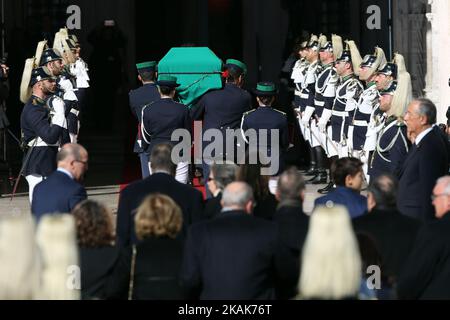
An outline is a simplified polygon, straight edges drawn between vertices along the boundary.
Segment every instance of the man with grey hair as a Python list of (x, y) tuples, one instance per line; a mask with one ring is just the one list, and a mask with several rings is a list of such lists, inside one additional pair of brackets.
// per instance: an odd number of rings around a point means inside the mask
[(288, 279), (290, 270), (287, 260), (290, 258), (283, 247), (279, 244), (276, 226), (272, 223), (252, 216), (254, 203), (253, 198), (253, 192), (250, 186), (243, 182), (233, 182), (226, 187), (223, 193), (222, 203), (223, 207), (221, 214), (214, 219), (198, 223), (190, 227), (187, 237), (181, 274), (181, 282), (188, 299), (223, 300), (264, 300), (276, 298), (276, 287)]
[(383, 275), (393, 279), (397, 280), (412, 249), (413, 244), (421, 224), (418, 220), (402, 215), (397, 208), (397, 204), (398, 181), (392, 174), (381, 174), (371, 181), (368, 190), (367, 200), (369, 213), (356, 218), (352, 221), (354, 226), (355, 232), (369, 235), (374, 241), (378, 249), (382, 259), (383, 265)]
[(403, 271), (398, 284), (398, 295), (400, 299), (406, 299), (410, 300), (415, 299), (450, 299), (450, 264), (450, 249), (449, 245), (450, 241), (450, 204), (450, 176), (445, 176), (438, 180), (433, 190), (432, 198), (432, 202), (436, 210), (436, 220), (424, 225), (419, 232), (412, 251)]
[(438, 178), (448, 173), (449, 165), (449, 156), (447, 147), (440, 133), (432, 127), (436, 121), (436, 107), (429, 99), (414, 99), (410, 104), (404, 117), (408, 130), (408, 135), (413, 143), (404, 162), (400, 174), (398, 200), (398, 207), (401, 213), (414, 218), (424, 221), (434, 220), (434, 211), (430, 199), (433, 188)]
[(65, 144), (58, 153), (56, 158), (58, 169), (43, 181), (36, 186), (33, 193), (33, 198), (31, 210), (38, 221), (43, 214), (60, 213), (70, 213), (77, 204), (87, 198), (86, 190), (80, 183), (83, 179), (84, 175), (88, 168), (88, 153), (85, 148), (78, 144)]
[(296, 285), (299, 277), (301, 253), (308, 230), (309, 224), (309, 217), (303, 212), (303, 203), (305, 195), (305, 180), (295, 167), (291, 167), (282, 173), (279, 178), (276, 197), (279, 202), (278, 207), (273, 219), (278, 226), (280, 236), (280, 240), (290, 253), (295, 264), (296, 273), (292, 280), (293, 286), (284, 290), (286, 296), (282, 298), (292, 298), (297, 294), (296, 289)]
[(214, 163), (210, 169), (207, 187), (211, 193), (213, 197), (207, 200), (205, 204), (204, 214), (205, 218), (212, 218), (219, 214), (222, 208), (221, 204), (222, 196), (223, 191), (227, 185), (236, 180), (236, 175), (238, 170), (238, 166), (231, 162), (226, 162), (222, 164)]

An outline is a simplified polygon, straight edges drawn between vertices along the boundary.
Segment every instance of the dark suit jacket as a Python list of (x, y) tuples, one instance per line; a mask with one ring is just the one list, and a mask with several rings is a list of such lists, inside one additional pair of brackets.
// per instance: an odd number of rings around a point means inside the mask
[[(136, 247), (137, 252), (134, 273), (134, 280), (133, 300), (178, 300), (183, 298), (179, 278), (183, 248), (182, 242), (178, 239), (171, 239), (167, 237), (158, 238), (152, 237), (140, 242)], [(127, 299), (128, 295), (131, 270), (132, 247), (128, 247), (123, 249), (116, 269), (113, 276), (113, 280), (108, 289), (108, 297), (115, 299)]]
[(37, 185), (34, 190), (31, 210), (38, 220), (40, 219), (43, 214), (52, 213), (70, 213), (77, 204), (87, 198), (86, 192), (83, 186), (63, 172), (55, 171), (48, 178)]
[(264, 199), (259, 199), (256, 201), (256, 205), (254, 209), (253, 215), (256, 217), (263, 218), (263, 219), (272, 220), (277, 208), (278, 204), (278, 202), (273, 194), (269, 193)]
[(398, 284), (398, 297), (401, 299), (450, 299), (450, 215), (448, 212), (442, 219), (430, 222), (423, 226), (419, 232), (412, 251), (406, 263)]
[(290, 282), (292, 286), (285, 288), (279, 288), (281, 292), (277, 295), (281, 299), (285, 298), (290, 299), (297, 295), (297, 287), (300, 273), (301, 259), (301, 254), (308, 230), (309, 224), (309, 218), (303, 211), (301, 204), (298, 204), (284, 204), (279, 207), (273, 217), (274, 222), (278, 225), (279, 235), (281, 243), (287, 248), (295, 263), (293, 278)]
[(193, 225), (189, 230), (185, 248), (181, 279), (188, 298), (198, 298), (206, 300), (227, 299), (250, 300), (275, 298), (275, 287), (277, 283), (284, 283), (289, 276), (290, 270), (283, 269), (289, 257), (279, 244), (276, 225), (271, 222), (256, 218), (241, 211), (223, 212), (214, 219)]
[(396, 210), (383, 210), (375, 208), (370, 212), (353, 220), (353, 224), (355, 232), (368, 234), (374, 240), (381, 255), (384, 266), (383, 273), (386, 276), (394, 276), (396, 279), (400, 275), (405, 262), (411, 250), (421, 223), (414, 219), (405, 216)]
[(420, 142), (419, 146), (414, 145), (410, 150), (400, 173), (398, 196), (398, 207), (400, 212), (408, 216), (424, 221), (434, 220), (434, 209), (432, 205), (431, 198), (432, 191), (438, 178), (448, 174), (448, 163), (449, 156), (447, 152), (447, 148), (442, 137), (436, 129), (432, 129)]
[(348, 210), (351, 217), (353, 218), (357, 217), (361, 215), (367, 211), (367, 199), (363, 196), (349, 188), (338, 186), (335, 190), (326, 195), (315, 200), (315, 207), (319, 205), (325, 205), (329, 201), (345, 206)]
[(206, 200), (204, 210), (204, 219), (210, 219), (215, 217), (220, 214), (222, 208), (221, 201), (222, 197), (222, 193), (220, 192), (216, 197)]
[(182, 237), (186, 231), (186, 227), (197, 221), (201, 220), (203, 212), (203, 197), (201, 192), (188, 185), (183, 184), (175, 180), (175, 178), (165, 173), (155, 173), (143, 180), (137, 181), (129, 185), (121, 192), (117, 215), (117, 243), (122, 246), (126, 246), (137, 242), (135, 234), (134, 221), (134, 217), (136, 210), (144, 199), (149, 195), (155, 193), (160, 193), (171, 197), (181, 208), (183, 215), (183, 228)]
[(83, 300), (98, 299), (104, 299), (108, 298), (106, 291), (109, 282), (113, 280), (112, 276), (117, 264), (119, 256), (119, 248), (115, 246), (104, 246), (106, 247), (94, 248), (79, 248), (81, 276), (81, 295)]

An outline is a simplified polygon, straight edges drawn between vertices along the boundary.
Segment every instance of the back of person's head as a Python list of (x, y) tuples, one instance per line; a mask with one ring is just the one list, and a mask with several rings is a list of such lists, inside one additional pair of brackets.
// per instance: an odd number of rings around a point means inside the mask
[(278, 200), (281, 202), (289, 200), (303, 200), (305, 187), (305, 181), (302, 175), (298, 171), (295, 167), (291, 167), (286, 170), (280, 175), (278, 180), (277, 195)]
[(88, 154), (85, 148), (78, 144), (65, 144), (57, 154), (57, 163), (59, 168), (62, 168), (70, 172), (75, 180), (81, 181), (83, 177), (88, 168)]
[[(42, 263), (41, 286), (37, 298), (44, 300), (75, 300), (80, 298), (80, 273), (78, 259), (78, 253), (76, 241), (76, 235), (75, 220), (73, 216), (69, 214), (57, 214), (53, 215), (44, 215), (41, 219), (38, 226), (36, 239), (41, 255)], [(72, 281), (69, 280), (72, 276)]]
[(269, 95), (265, 96), (261, 96), (257, 97), (261, 103), (262, 105), (267, 106), (272, 106), (274, 104), (276, 96), (274, 95)]
[(155, 146), (154, 146), (152, 150), (150, 159), (152, 172), (154, 173), (158, 171), (164, 171), (174, 176), (176, 171), (176, 164), (172, 160), (172, 156), (171, 158), (173, 148), (171, 144), (167, 143), (161, 143)]
[(82, 161), (85, 154), (86, 155), (87, 155), (87, 151), (82, 145), (78, 144), (68, 143), (69, 144), (65, 144), (57, 154), (57, 163), (59, 164), (67, 161), (71, 161), (72, 159), (76, 161)]
[[(389, 174), (382, 174), (371, 181), (369, 187), (368, 186), (369, 210), (370, 210), (374, 207), (381, 209), (395, 209), (397, 205), (397, 197), (398, 183), (397, 179), (393, 176)], [(370, 203), (373, 202), (373, 204)]]
[(308, 232), (303, 249), (302, 258), (301, 274), (299, 284), (299, 292), (300, 298), (307, 299), (340, 299), (356, 297), (359, 290), (361, 278), (361, 259), (357, 242), (351, 223), (349, 214), (346, 208), (342, 206), (326, 207), (318, 206), (311, 216)]
[(176, 238), (182, 228), (183, 219), (180, 207), (168, 196), (160, 194), (152, 194), (145, 199), (138, 208), (135, 218), (135, 229), (137, 237), (140, 240), (153, 237), (163, 237)]
[(436, 119), (437, 109), (434, 103), (430, 100), (426, 98), (418, 98), (414, 100), (418, 105), (419, 106), (418, 111), (420, 115), (426, 116), (428, 125), (433, 125), (436, 123)]
[(332, 178), (334, 182), (337, 186), (346, 186), (346, 180), (347, 176), (356, 176), (362, 169), (363, 163), (359, 159), (347, 157), (339, 159), (333, 163), (331, 168)]
[(262, 167), (260, 163), (254, 164), (250, 164), (250, 162), (246, 160), (245, 164), (240, 165), (238, 171), (236, 179), (238, 181), (245, 182), (250, 185), (254, 193), (254, 197), (256, 201), (262, 200), (268, 196), (270, 191), (269, 190), (268, 181), (269, 183), (269, 177), (261, 174), (261, 169)]
[(143, 82), (154, 82), (156, 79), (156, 71), (154, 70), (145, 70), (143, 71), (141, 70), (138, 72)]
[(214, 163), (211, 167), (211, 171), (213, 175), (216, 186), (218, 189), (223, 190), (227, 185), (236, 180), (237, 173), (239, 168), (236, 164), (227, 162), (226, 163), (220, 164)]
[(243, 70), (239, 68), (232, 65), (229, 65), (226, 69), (227, 73), (226, 82), (234, 83), (238, 82), (239, 78), (242, 76), (244, 76)]
[(75, 219), (76, 224), (78, 245), (84, 248), (96, 248), (113, 245), (114, 233), (112, 221), (112, 213), (105, 205), (93, 200), (85, 200), (77, 205), (73, 210), (72, 214)]
[(39, 267), (38, 252), (35, 243), (34, 223), (30, 214), (21, 214), (19, 215), (1, 215), (0, 221), (0, 300), (29, 300), (34, 298), (34, 294), (37, 292), (39, 281)]
[(160, 93), (161, 94), (165, 96), (170, 96), (176, 92), (176, 88), (167, 86), (160, 85), (159, 84), (158, 89)]
[(242, 182), (232, 182), (225, 188), (223, 193), (222, 200), (222, 208), (232, 208), (236, 210), (247, 210), (248, 214), (248, 204), (254, 200), (252, 188), (246, 183)]

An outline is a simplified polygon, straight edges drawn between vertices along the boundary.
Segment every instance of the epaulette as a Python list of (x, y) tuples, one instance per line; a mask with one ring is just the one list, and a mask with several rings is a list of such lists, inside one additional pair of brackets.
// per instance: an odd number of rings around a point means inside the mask
[(274, 108), (271, 109), (280, 113), (285, 116), (286, 116), (286, 113)]
[(317, 75), (319, 75), (326, 69), (320, 64), (319, 64), (316, 69), (316, 71), (315, 71)]
[(243, 114), (243, 116), (246, 116), (257, 110), (258, 109), (253, 109), (249, 111), (248, 111)]
[(356, 78), (351, 78), (348, 85), (347, 84), (347, 89), (352, 89), (358, 86), (359, 85), (361, 90), (362, 89), (363, 89), (362, 85), (358, 79)]
[(38, 97), (34, 97), (31, 101), (32, 104), (35, 105), (39, 105), (46, 104), (44, 103), (46, 102)]
[(397, 120), (397, 124), (395, 124), (399, 127), (401, 127), (406, 126), (406, 125), (405, 121), (401, 118), (398, 118)]

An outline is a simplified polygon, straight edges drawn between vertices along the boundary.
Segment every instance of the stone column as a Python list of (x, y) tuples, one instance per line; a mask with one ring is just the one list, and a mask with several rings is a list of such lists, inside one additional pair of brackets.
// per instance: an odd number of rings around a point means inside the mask
[(428, 2), (431, 7), (431, 12), (427, 13), (427, 18), (431, 26), (428, 31), (427, 38), (430, 38), (431, 46), (429, 46), (427, 51), (428, 63), (432, 65), (428, 72), (427, 77), (426, 96), (436, 104), (438, 110), (437, 119), (438, 123), (446, 123), (446, 112), (449, 105), (450, 107), (450, 89), (449, 85), (450, 71), (450, 61), (449, 57), (450, 41), (450, 6), (448, 0), (429, 0)]

